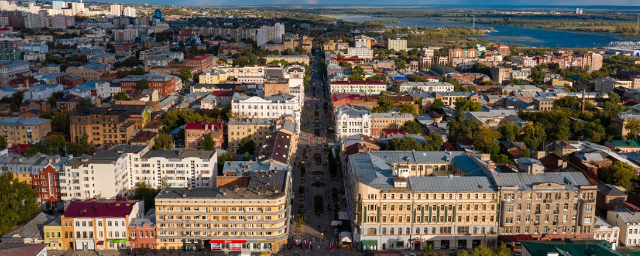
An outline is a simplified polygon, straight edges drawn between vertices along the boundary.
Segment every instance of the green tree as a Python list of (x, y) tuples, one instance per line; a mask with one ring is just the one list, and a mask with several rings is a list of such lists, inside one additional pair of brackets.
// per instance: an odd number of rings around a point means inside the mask
[(244, 154), (245, 152), (249, 154), (250, 155), (254, 154), (255, 150), (255, 143), (250, 137), (246, 137), (242, 139), (241, 140), (239, 144), (238, 154)]
[(396, 62), (396, 66), (398, 70), (401, 70), (406, 68), (406, 61), (404, 60), (397, 60)]
[(8, 144), (6, 140), (3, 136), (0, 136), (0, 149), (6, 149), (8, 146)]
[(170, 135), (163, 132), (162, 131), (159, 135), (158, 140), (154, 146), (153, 149), (156, 150), (170, 150), (173, 146), (173, 137)]
[(443, 112), (442, 108), (446, 106), (445, 105), (441, 98), (440, 100), (439, 98), (432, 102), (430, 106), (430, 110), (442, 114)]
[(425, 137), (427, 140), (424, 145), (424, 146), (423, 150), (428, 151), (439, 151), (442, 147), (444, 142), (442, 136), (436, 133), (432, 133), (428, 135), (430, 136)]
[(420, 256), (437, 256), (437, 255), (433, 250), (431, 245), (427, 246), (426, 245), (423, 249), (422, 254), (421, 252)]
[(374, 75), (369, 77), (364, 80), (369, 81), (380, 81), (387, 82), (387, 80), (386, 76), (378, 74), (376, 74)]
[(598, 176), (604, 183), (616, 185), (624, 187), (628, 189), (632, 189), (632, 184), (631, 180), (634, 176), (634, 172), (633, 168), (630, 164), (619, 161), (617, 161), (612, 164), (606, 167), (602, 167), (598, 169)]
[(639, 131), (640, 131), (640, 120), (639, 120), (635, 118), (631, 118), (627, 120), (627, 124), (625, 124), (625, 129), (629, 130), (628, 131), (627, 136), (626, 136), (628, 140), (635, 140)]
[(228, 153), (225, 153), (218, 156), (218, 163), (219, 167), (218, 170), (222, 171), (225, 162), (234, 160), (234, 158), (232, 154)]
[(478, 102), (472, 101), (473, 100), (468, 100), (463, 97), (461, 97), (456, 99), (455, 104), (455, 109), (459, 111), (479, 111), (482, 109), (482, 105)]
[(185, 84), (189, 82), (191, 80), (192, 76), (191, 71), (188, 69), (184, 69), (180, 72), (179, 76)]
[(546, 134), (544, 128), (541, 124), (529, 124), (524, 127), (524, 134), (523, 141), (527, 147), (527, 148), (535, 151), (540, 149), (539, 148), (546, 137)]
[(533, 68), (532, 70), (531, 68), (531, 74), (527, 77), (531, 80), (534, 85), (541, 85), (544, 80), (544, 78), (546, 73), (537, 68)]
[(154, 209), (155, 207), (155, 198), (158, 194), (160, 191), (160, 189), (155, 189), (149, 186), (145, 183), (141, 182), (135, 189), (132, 199), (140, 200), (144, 200), (144, 209)]
[(386, 97), (382, 96), (377, 98), (378, 107), (375, 107), (370, 110), (370, 112), (375, 113), (386, 113), (395, 107), (393, 106), (395, 106), (393, 101), (387, 99)]
[(14, 228), (19, 223), (28, 219), (33, 215), (39, 212), (39, 206), (37, 200), (37, 192), (31, 186), (31, 185), (24, 182), (19, 182), (17, 178), (15, 180), (12, 172), (4, 172), (0, 177), (0, 195), (2, 195), (2, 200), (0, 200), (0, 235), (4, 235)]
[(423, 145), (418, 142), (413, 138), (409, 137), (405, 138), (392, 138), (387, 144), (385, 148), (385, 150), (396, 151), (412, 151), (410, 150), (422, 151), (423, 147)]
[(116, 100), (127, 101), (131, 100), (130, 99), (128, 95), (124, 92), (117, 92), (119, 93), (115, 94), (113, 98)]
[(494, 130), (488, 127), (484, 127), (474, 136), (474, 140), (473, 144), (474, 148), (484, 153), (497, 154), (499, 150), (499, 146), (494, 142), (501, 138), (500, 132)]
[(136, 84), (136, 88), (141, 91), (147, 89), (149, 89), (149, 84), (147, 79), (139, 79)]
[(418, 115), (418, 113), (414, 105), (408, 103), (404, 103), (398, 108), (400, 113), (409, 113), (413, 115), (414, 117)]
[(358, 66), (354, 66), (351, 71), (352, 75), (348, 77), (349, 81), (364, 81), (365, 77), (365, 73), (362, 67)]
[(498, 130), (501, 134), (503, 140), (512, 141), (516, 141), (516, 140), (519, 135), (521, 130), (519, 126), (515, 124), (511, 124), (501, 123), (498, 126)]
[(412, 120), (410, 121), (405, 122), (405, 124), (399, 129), (402, 131), (404, 131), (410, 134), (422, 134), (422, 129), (418, 123)]
[(215, 142), (210, 135), (207, 134), (204, 138), (202, 142), (201, 143), (201, 148), (204, 150), (214, 150), (215, 148)]

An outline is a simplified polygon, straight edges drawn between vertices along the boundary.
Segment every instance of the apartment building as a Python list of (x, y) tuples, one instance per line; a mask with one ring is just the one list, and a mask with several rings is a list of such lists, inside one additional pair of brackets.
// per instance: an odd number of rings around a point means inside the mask
[(502, 236), (518, 236), (522, 235), (536, 239), (547, 237), (552, 239), (575, 238), (592, 238), (594, 229), (595, 217), (597, 186), (591, 184), (581, 172), (561, 172), (551, 173), (537, 172), (497, 173), (493, 172), (491, 176), (500, 195), (499, 221), (500, 227), (498, 234)]
[(458, 92), (453, 91), (449, 92), (436, 92), (434, 93), (435, 99), (441, 99), (445, 105), (446, 106), (450, 107), (455, 106), (455, 103), (458, 98), (465, 98), (465, 99), (477, 102), (479, 101), (478, 94), (475, 92)]
[(404, 82), (400, 84), (400, 91), (405, 92), (411, 92), (415, 91), (420, 92), (420, 91), (427, 92), (450, 92), (454, 91), (454, 85), (447, 82)]
[(361, 93), (371, 95), (376, 95), (382, 92), (387, 90), (387, 86), (385, 82), (379, 81), (334, 81), (330, 83), (330, 94), (339, 93)]
[[(164, 188), (155, 199), (157, 226), (157, 248), (165, 250), (200, 250), (207, 245), (211, 251), (275, 252), (286, 246), (289, 233), (291, 189), (291, 171), (288, 166), (276, 163), (268, 163), (227, 161), (224, 165), (224, 176), (216, 177), (216, 186), (212, 188)], [(188, 223), (177, 222), (174, 220), (188, 220)]]
[(155, 209), (150, 209), (144, 217), (140, 218), (134, 218), (129, 227), (129, 235), (127, 243), (129, 247), (134, 249), (149, 250), (157, 249), (156, 242), (156, 224)]
[[(218, 166), (217, 163), (217, 152), (215, 151), (184, 149), (149, 151), (142, 155), (140, 159), (140, 173), (135, 171), (135, 163), (134, 166), (133, 181), (135, 186), (143, 182), (152, 187), (157, 188), (163, 187), (163, 185), (174, 187), (191, 187), (196, 188), (207, 187), (211, 187), (217, 175)], [(140, 176), (139, 180), (136, 176)]]
[(620, 227), (612, 225), (605, 220), (597, 216), (595, 217), (594, 232), (593, 238), (596, 240), (604, 240), (611, 244), (613, 250), (619, 245)]
[(156, 72), (143, 75), (131, 75), (121, 79), (121, 91), (125, 92), (128, 94), (137, 88), (138, 81), (145, 79), (148, 81), (148, 89), (157, 90), (159, 94), (164, 98), (168, 97), (173, 93), (181, 89), (181, 80), (174, 76)]
[(0, 117), (0, 129), (2, 129), (2, 135), (5, 139), (9, 147), (20, 144), (31, 144), (45, 137), (51, 130), (51, 120), (39, 118), (40, 117)]
[(29, 68), (29, 62), (25, 61), (17, 60), (0, 60), (0, 85), (2, 88), (7, 87), (8, 83), (12, 80), (16, 78), (21, 75), (27, 77), (31, 75), (31, 72)]
[(100, 200), (93, 198), (89, 200), (71, 202), (61, 217), (63, 238), (63, 250), (71, 249), (76, 250), (88, 250), (92, 251), (113, 250), (127, 249), (127, 243), (129, 231), (129, 226), (134, 218), (140, 218), (144, 210), (144, 203), (136, 200)]
[(374, 58), (373, 50), (369, 48), (365, 47), (350, 47), (346, 50), (348, 50), (347, 55), (349, 57), (354, 57), (361, 58), (366, 60), (370, 60)]
[(274, 61), (278, 61), (283, 60), (291, 64), (296, 63), (303, 64), (308, 66), (310, 62), (310, 60), (309, 56), (305, 55), (268, 55), (264, 57), (266, 59), (266, 63), (270, 63)]
[(71, 115), (70, 122), (70, 129), (71, 141), (78, 143), (84, 135), (88, 135), (88, 141), (96, 145), (109, 143), (110, 144), (127, 144), (131, 138), (135, 128), (135, 123), (130, 120), (131, 112), (123, 109), (113, 110), (107, 107), (99, 107), (88, 110), (81, 110)]
[(370, 112), (365, 108), (355, 108), (351, 106), (344, 106), (336, 109), (334, 116), (335, 124), (335, 140), (341, 140), (342, 138), (358, 134), (366, 135), (371, 137), (372, 123), (372, 118)]
[(640, 246), (640, 216), (637, 212), (633, 212), (626, 208), (618, 208), (618, 209), (607, 212), (607, 222), (614, 226), (619, 227), (619, 236), (618, 238), (620, 245), (627, 246)]
[(208, 71), (213, 67), (213, 55), (209, 54), (201, 54), (195, 56), (191, 58), (189, 58), (184, 61), (186, 66), (190, 68), (194, 68), (196, 69), (198, 73)]
[(407, 40), (405, 39), (395, 38), (397, 39), (388, 38), (387, 48), (388, 50), (403, 51), (401, 50), (407, 51)]
[(640, 120), (640, 116), (637, 112), (631, 111), (628, 111), (620, 113), (617, 115), (612, 117), (611, 119), (611, 123), (616, 124), (621, 133), (622, 137), (627, 137), (629, 132), (629, 129), (627, 129), (627, 125), (629, 121), (634, 120)]
[(353, 237), (355, 243), (361, 243), (363, 250), (378, 250), (403, 249), (420, 250), (430, 246), (436, 249), (469, 249), (480, 245), (493, 246), (497, 244), (498, 214), (498, 194), (489, 177), (477, 175), (485, 166), (473, 156), (469, 156), (462, 152), (371, 151), (354, 154), (348, 157), (348, 162), (344, 168), (346, 195), (353, 223)]
[(255, 96), (249, 96), (237, 93), (232, 97), (231, 108), (234, 116), (242, 118), (276, 119), (282, 116), (286, 116), (290, 117), (295, 121), (297, 129), (299, 130), (300, 124), (301, 112), (300, 99), (288, 93), (281, 93), (262, 98)]
[(267, 135), (271, 133), (273, 126), (273, 119), (269, 118), (243, 118), (237, 117), (235, 118), (231, 118), (227, 124), (228, 132), (228, 143), (227, 143), (229, 152), (233, 153), (237, 153), (239, 148), (239, 143), (243, 138), (247, 137), (253, 140), (256, 145), (256, 151), (258, 151), (260, 146), (264, 141)]
[(184, 128), (185, 132), (185, 146), (188, 148), (199, 148), (202, 141), (206, 135), (211, 136), (215, 143), (215, 148), (222, 148), (224, 140), (224, 128), (223, 123), (213, 123), (205, 122), (203, 123), (187, 123)]
[(408, 113), (370, 113), (371, 127), (371, 137), (381, 137), (381, 133), (384, 131), (398, 131), (407, 121), (412, 121), (416, 118), (412, 114)]

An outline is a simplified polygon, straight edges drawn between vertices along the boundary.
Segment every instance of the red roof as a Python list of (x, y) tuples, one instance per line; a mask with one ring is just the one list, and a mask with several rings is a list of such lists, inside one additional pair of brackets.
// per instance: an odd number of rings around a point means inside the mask
[(221, 91), (215, 91), (211, 93), (211, 95), (216, 96), (233, 96), (234, 92), (235, 91), (227, 90), (223, 90)]
[(10, 152), (18, 154), (21, 154), (34, 145), (28, 144), (19, 144), (15, 146), (14, 146), (9, 149)]
[(204, 130), (206, 125), (207, 127), (208, 125), (207, 129), (214, 130), (212, 129), (218, 130), (222, 130), (223, 124), (224, 123), (216, 123), (204, 122), (202, 123), (187, 123), (185, 127), (185, 129), (195, 129)]
[[(341, 93), (337, 93), (332, 95), (332, 100), (335, 101), (344, 99), (355, 100), (361, 100), (366, 96), (361, 94), (353, 94)], [(369, 98), (373, 101), (375, 101), (377, 100), (377, 96), (375, 95), (366, 95)]]
[(40, 252), (44, 250), (47, 245), (45, 244), (8, 244), (0, 247), (0, 254), (4, 256), (33, 256), (40, 255)]
[(337, 85), (344, 84), (348, 84), (365, 85), (386, 85), (386, 83), (382, 81), (334, 81), (336, 82), (331, 82), (331, 84), (335, 84)]
[(361, 62), (365, 60), (361, 58), (333, 58), (333, 60), (340, 61), (345, 61), (350, 62), (361, 61)]
[[(64, 217), (77, 218), (112, 217), (119, 217), (123, 218), (130, 214), (133, 208), (139, 200), (128, 200), (124, 201), (110, 200), (99, 200), (95, 202), (89, 201), (75, 201), (70, 203), (64, 213)], [(119, 203), (119, 206), (115, 205)]]
[(186, 60), (192, 60), (190, 61), (197, 60), (203, 60), (209, 58), (211, 58), (211, 55), (205, 54), (200, 54)]

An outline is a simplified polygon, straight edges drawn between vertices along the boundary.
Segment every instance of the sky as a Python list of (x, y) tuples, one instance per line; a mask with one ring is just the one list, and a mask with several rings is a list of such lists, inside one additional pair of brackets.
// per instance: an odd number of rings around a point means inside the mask
[[(342, 0), (190, 0), (192, 1), (181, 2), (185, 5), (195, 6), (200, 5), (213, 6), (236, 5), (279, 5), (288, 4), (292, 5), (309, 4), (332, 5), (433, 5), (470, 5), (474, 6), (489, 5), (493, 6), (500, 5), (510, 5), (523, 6), (532, 5), (539, 6), (543, 5), (578, 6), (602, 5), (613, 6), (640, 6), (640, 0), (544, 0), (450, 0), (446, 1), (438, 0), (396, 0), (392, 1), (388, 0), (350, 0), (346, 1)], [(177, 2), (172, 0), (123, 0), (124, 2), (135, 3), (150, 3), (164, 5), (181, 5)]]

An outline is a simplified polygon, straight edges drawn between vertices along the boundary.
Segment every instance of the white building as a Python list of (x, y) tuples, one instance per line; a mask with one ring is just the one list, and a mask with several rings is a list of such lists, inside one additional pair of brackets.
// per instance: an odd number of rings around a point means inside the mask
[(620, 208), (615, 210), (607, 212), (607, 222), (614, 226), (619, 227), (620, 234), (618, 238), (620, 245), (629, 246), (640, 246), (640, 214), (629, 210), (625, 208)]
[(48, 51), (48, 46), (46, 42), (47, 41), (39, 41), (41, 40), (35, 41), (36, 40), (32, 41), (28, 44), (23, 44), (18, 47), (22, 51), (28, 51), (42, 53), (47, 53)]
[(266, 44), (267, 40), (267, 30), (263, 28), (261, 28), (257, 30), (256, 34), (256, 38), (257, 46), (259, 46), (259, 47)]
[(60, 10), (67, 7), (67, 4), (63, 1), (52, 1), (52, 8), (55, 10)]
[(274, 42), (277, 43), (282, 43), (282, 36), (284, 35), (285, 31), (285, 27), (283, 23), (275, 23), (274, 26)]
[(110, 7), (110, 14), (114, 16), (121, 16), (123, 12), (122, 5), (116, 4), (112, 4)]
[(613, 226), (605, 221), (605, 220), (601, 218), (596, 216), (594, 226), (594, 234), (593, 238), (597, 240), (604, 240), (611, 244), (614, 251), (618, 244), (618, 240), (620, 232), (620, 227), (616, 226)]
[(48, 99), (55, 92), (60, 92), (64, 90), (64, 86), (60, 84), (40, 84), (31, 88), (24, 93), (24, 99)]
[(357, 56), (358, 58), (362, 58), (366, 60), (370, 60), (374, 58), (373, 50), (369, 48), (365, 47), (349, 47), (348, 50), (348, 54), (347, 52), (348, 57), (353, 57)]
[(335, 140), (341, 140), (342, 138), (358, 134), (361, 134), (369, 136), (371, 135), (371, 117), (367, 109), (356, 109), (352, 107), (348, 106), (348, 107), (337, 108), (335, 115)]
[(387, 86), (385, 82), (379, 81), (334, 81), (330, 83), (330, 90), (331, 94), (338, 93), (361, 93), (371, 95), (377, 95), (382, 92), (387, 90)]
[(145, 183), (149, 186), (155, 188), (161, 187), (163, 182), (172, 187), (211, 187), (217, 173), (217, 151), (202, 151), (178, 149), (166, 151), (149, 151), (149, 146), (133, 145), (117, 145), (108, 150), (101, 150), (90, 156), (85, 156), (72, 159), (65, 164), (64, 169), (60, 174), (62, 200), (85, 200), (93, 198), (103, 198), (110, 199), (120, 195), (125, 195), (131, 192), (141, 183)]
[(446, 82), (405, 82), (400, 85), (400, 91), (405, 92), (421, 91), (428, 92), (449, 92), (454, 91), (454, 85)]
[(286, 115), (290, 116), (295, 120), (298, 131), (300, 127), (301, 108), (298, 97), (287, 93), (283, 93), (275, 94), (265, 98), (264, 99), (256, 96), (249, 96), (237, 93), (233, 95), (232, 102), (232, 111), (235, 117), (272, 119), (276, 119)]
[(123, 11), (123, 16), (128, 17), (137, 17), (136, 10), (135, 8), (128, 6), (130, 7), (125, 7)]

